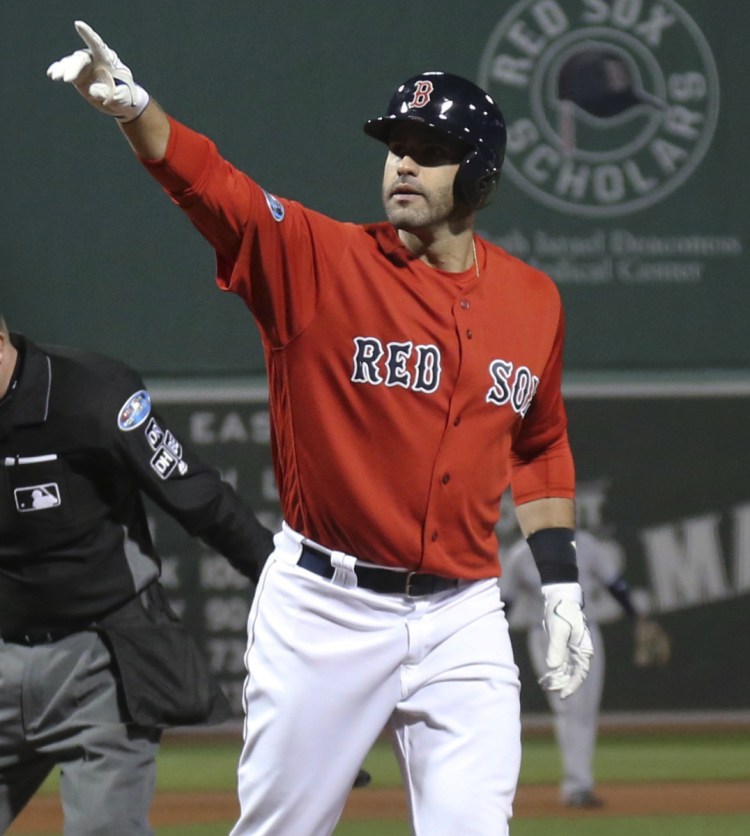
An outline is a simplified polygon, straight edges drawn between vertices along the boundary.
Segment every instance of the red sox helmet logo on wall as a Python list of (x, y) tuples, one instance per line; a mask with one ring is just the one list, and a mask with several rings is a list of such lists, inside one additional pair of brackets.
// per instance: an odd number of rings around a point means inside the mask
[(710, 145), (717, 122), (719, 102), (718, 75), (710, 47), (695, 21), (673, 0), (520, 0), (502, 17), (487, 42), (481, 61), (479, 83), (500, 102), (509, 121), (505, 170), (509, 178), (540, 203), (574, 216), (623, 216), (659, 202), (685, 182), (696, 169)]

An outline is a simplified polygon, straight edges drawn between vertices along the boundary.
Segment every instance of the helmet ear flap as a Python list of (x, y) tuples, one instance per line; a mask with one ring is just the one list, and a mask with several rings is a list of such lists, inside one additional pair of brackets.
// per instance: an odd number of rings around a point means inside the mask
[(457, 172), (454, 184), (454, 196), (462, 202), (467, 204), (473, 209), (480, 209), (488, 205), (494, 194), (500, 173), (498, 168), (487, 164), (475, 149), (464, 157)]

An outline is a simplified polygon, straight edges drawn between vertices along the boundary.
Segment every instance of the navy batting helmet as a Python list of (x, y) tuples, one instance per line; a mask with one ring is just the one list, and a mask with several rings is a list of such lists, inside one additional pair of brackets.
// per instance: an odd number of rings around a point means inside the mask
[(416, 121), (463, 141), (469, 147), (459, 167), (454, 186), (456, 197), (476, 209), (486, 206), (490, 201), (496, 188), (505, 154), (506, 140), (506, 128), (502, 113), (491, 97), (475, 84), (462, 77), (438, 71), (427, 71), (411, 78), (399, 86), (390, 101), (386, 115), (368, 120), (363, 127), (366, 133), (384, 142), (389, 142), (391, 127), (396, 122)]

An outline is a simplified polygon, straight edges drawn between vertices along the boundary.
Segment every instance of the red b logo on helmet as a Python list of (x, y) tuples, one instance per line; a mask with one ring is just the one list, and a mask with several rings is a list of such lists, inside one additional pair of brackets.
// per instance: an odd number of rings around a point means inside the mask
[(422, 108), (428, 104), (434, 88), (432, 82), (428, 80), (421, 80), (415, 83), (414, 96), (407, 106), (410, 108)]

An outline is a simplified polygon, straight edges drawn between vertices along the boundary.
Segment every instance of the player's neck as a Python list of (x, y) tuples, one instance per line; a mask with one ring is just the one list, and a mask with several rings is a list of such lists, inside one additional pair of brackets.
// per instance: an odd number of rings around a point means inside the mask
[(479, 277), (479, 271), (474, 240), (473, 229), (467, 228), (458, 233), (446, 232), (439, 235), (427, 235), (421, 232), (417, 234), (411, 231), (399, 230), (399, 237), (406, 248), (415, 256), (433, 268), (452, 273), (462, 273), (473, 267)]

